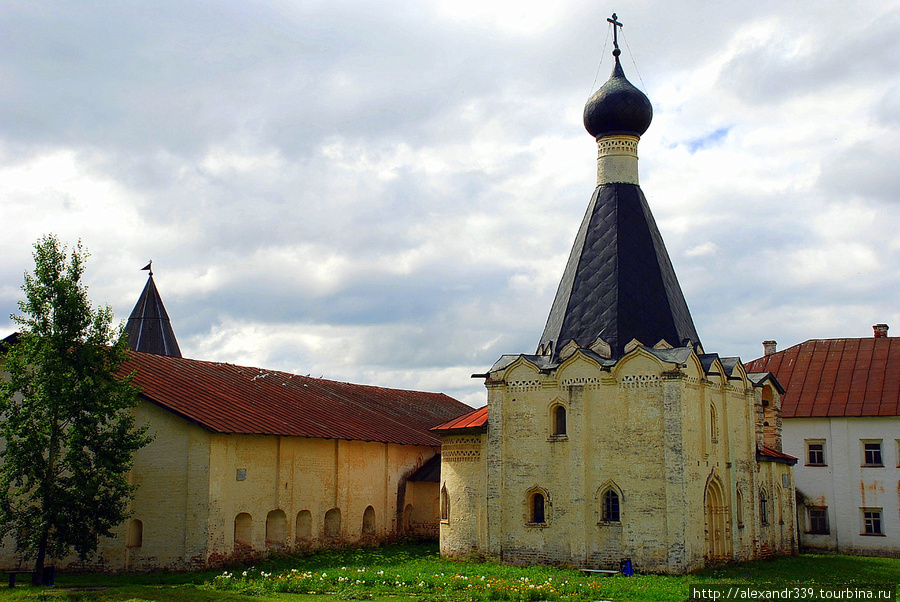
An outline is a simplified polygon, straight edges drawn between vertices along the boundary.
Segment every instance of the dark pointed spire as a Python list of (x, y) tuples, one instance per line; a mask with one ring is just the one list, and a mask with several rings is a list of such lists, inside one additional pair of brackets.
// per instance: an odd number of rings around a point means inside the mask
[[(598, 142), (598, 184), (577, 235), (538, 347), (538, 353), (549, 355), (558, 360), (560, 351), (572, 341), (583, 347), (591, 347), (600, 339), (607, 344), (612, 358), (621, 357), (632, 339), (652, 347), (662, 340), (673, 346), (699, 343), (699, 338), (663, 241), (638, 182), (637, 173), (637, 142), (649, 125), (653, 113), (649, 100), (625, 79), (615, 48), (616, 62), (611, 77), (589, 100), (585, 109), (585, 125)], [(614, 28), (620, 26), (614, 14), (612, 21)]]
[[(127, 338), (126, 346), (130, 349), (153, 354), (177, 357), (182, 357), (169, 317), (155, 285), (151, 271), (144, 289), (127, 322), (124, 333)], [(150, 269), (150, 264), (143, 269)]]
[(541, 338), (539, 349), (548, 350), (556, 358), (563, 347), (573, 340), (581, 347), (589, 347), (600, 338), (610, 345), (612, 358), (623, 356), (625, 346), (633, 339), (651, 347), (664, 338), (672, 347), (700, 341), (661, 236), (640, 187), (626, 182), (598, 185), (579, 230)]

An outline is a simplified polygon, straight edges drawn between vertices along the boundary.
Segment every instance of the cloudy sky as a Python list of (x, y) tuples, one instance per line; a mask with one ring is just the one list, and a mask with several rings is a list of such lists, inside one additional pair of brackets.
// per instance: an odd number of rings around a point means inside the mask
[(596, 145), (580, 123), (584, 102), (612, 70), (608, 16), (616, 10), (623, 25), (623, 65), (630, 80), (649, 95), (655, 118), (640, 144), (641, 185), (657, 219), (706, 351), (752, 359), (762, 354), (761, 340), (775, 338), (781, 348), (812, 338), (870, 336), (877, 321), (900, 329), (900, 7), (895, 0), (701, 1), (633, 0), (620, 5), (582, 0), (378, 0), (327, 0), (90, 2), (6, 0), (0, 10), (0, 336), (8, 335), (35, 239), (52, 232), (71, 245), (80, 238), (91, 254), (86, 275), (92, 300), (126, 319), (144, 285), (149, 258), (184, 355), (386, 386), (443, 391), (475, 406), (484, 405), (483, 386), (469, 374), (485, 371), (502, 353), (534, 352), (574, 236), (596, 181)]

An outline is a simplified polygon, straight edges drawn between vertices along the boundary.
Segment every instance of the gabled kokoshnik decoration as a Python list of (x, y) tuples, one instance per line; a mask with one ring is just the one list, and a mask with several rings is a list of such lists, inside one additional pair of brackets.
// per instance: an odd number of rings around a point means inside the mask
[(616, 42), (614, 51), (615, 63), (610, 79), (588, 100), (584, 112), (585, 127), (598, 141), (598, 184), (577, 235), (536, 353), (551, 356), (551, 361), (558, 361), (561, 350), (573, 340), (579, 347), (589, 347), (601, 340), (609, 345), (612, 359), (624, 356), (626, 345), (634, 339), (650, 347), (662, 340), (673, 346), (699, 345), (699, 338), (663, 241), (638, 182), (637, 142), (652, 120), (652, 108), (646, 96), (626, 79), (619, 61), (620, 51)]
[[(169, 317), (153, 280), (153, 274), (151, 270), (145, 287), (127, 322), (124, 332), (127, 347), (132, 350), (154, 354), (176, 357), (182, 357)], [(150, 269), (149, 265), (145, 269)]]

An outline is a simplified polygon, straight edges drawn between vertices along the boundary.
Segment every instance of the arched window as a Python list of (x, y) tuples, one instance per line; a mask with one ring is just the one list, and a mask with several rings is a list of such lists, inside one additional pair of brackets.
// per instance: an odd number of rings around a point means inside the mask
[(709, 408), (710, 422), (709, 433), (710, 431), (710, 439), (712, 443), (717, 443), (719, 435), (718, 428), (717, 413), (714, 405), (710, 404)]
[(760, 516), (761, 524), (765, 525), (769, 525), (769, 509), (768, 504), (769, 504), (767, 492), (763, 488), (760, 492)]
[(366, 536), (375, 535), (375, 509), (370, 505), (364, 511), (362, 527), (362, 535)]
[(287, 537), (287, 519), (285, 513), (279, 509), (268, 512), (266, 523), (266, 545), (272, 547), (281, 547), (286, 543)]
[(536, 524), (542, 524), (546, 523), (545, 508), (545, 496), (541, 493), (537, 492), (532, 495), (530, 506), (531, 511), (530, 516), (530, 522)]
[(555, 436), (565, 436), (567, 433), (567, 423), (566, 408), (560, 404), (554, 407), (552, 414), (553, 418), (553, 425), (552, 434)]
[(402, 530), (405, 532), (410, 532), (412, 525), (412, 516), (414, 508), (412, 504), (408, 504), (404, 509), (402, 516)]
[(743, 493), (740, 487), (736, 490), (735, 505), (735, 512), (737, 524), (738, 528), (744, 528), (743, 519)]
[(143, 531), (143, 522), (137, 519), (133, 519), (127, 524), (126, 533), (126, 547), (142, 547)]
[(601, 520), (604, 522), (620, 522), (620, 499), (618, 493), (613, 489), (609, 489), (602, 495), (601, 516)]
[(241, 513), (236, 516), (234, 523), (234, 541), (235, 547), (243, 546), (252, 547), (252, 516), (247, 513)]
[(295, 539), (299, 541), (310, 539), (312, 535), (312, 518), (310, 510), (303, 510), (298, 513), (296, 520)]
[(443, 521), (449, 521), (450, 509), (450, 502), (449, 495), (447, 491), (446, 485), (444, 485), (441, 490), (440, 495), (440, 519)]
[(333, 539), (339, 539), (341, 535), (341, 512), (339, 508), (334, 508), (326, 512), (324, 523), (324, 534), (326, 538)]

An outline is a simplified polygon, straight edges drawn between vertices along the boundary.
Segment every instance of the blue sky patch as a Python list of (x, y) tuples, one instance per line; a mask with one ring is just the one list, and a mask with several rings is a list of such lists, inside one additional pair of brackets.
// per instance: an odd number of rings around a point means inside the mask
[(698, 151), (715, 145), (719, 143), (728, 135), (730, 128), (728, 127), (723, 127), (703, 136), (687, 141), (686, 145), (690, 152), (694, 153)]

